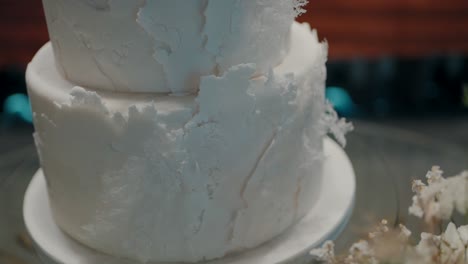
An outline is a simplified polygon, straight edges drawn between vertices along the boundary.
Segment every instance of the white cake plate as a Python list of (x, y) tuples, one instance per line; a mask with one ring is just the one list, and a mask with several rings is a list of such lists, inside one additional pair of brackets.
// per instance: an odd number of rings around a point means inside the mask
[[(356, 185), (354, 172), (350, 161), (344, 151), (331, 139), (325, 138), (324, 151), (326, 157), (324, 165), (324, 176), (321, 196), (313, 208), (299, 223), (277, 238), (257, 248), (238, 255), (205, 263), (214, 264), (292, 264), (306, 263), (310, 261), (309, 250), (318, 246), (326, 240), (335, 238), (347, 224), (352, 210)], [(71, 239), (60, 230), (54, 222), (49, 205), (45, 179), (41, 170), (37, 170), (26, 192), (23, 207), (24, 218), (27, 229), (35, 244), (39, 255), (45, 264), (104, 264), (108, 263), (117, 264), (132, 264), (136, 263), (126, 260), (121, 260), (95, 251)]]

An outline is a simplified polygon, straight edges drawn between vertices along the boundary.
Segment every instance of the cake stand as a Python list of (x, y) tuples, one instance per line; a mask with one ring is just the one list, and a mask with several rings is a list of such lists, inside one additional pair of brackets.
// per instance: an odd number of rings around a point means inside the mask
[[(324, 177), (321, 190), (321, 195), (313, 208), (303, 219), (285, 233), (255, 249), (233, 256), (205, 263), (210, 264), (301, 264), (309, 262), (311, 258), (308, 253), (311, 249), (319, 246), (326, 240), (336, 238), (346, 225), (351, 214), (354, 203), (354, 197), (356, 186), (355, 177), (352, 165), (345, 152), (332, 139), (326, 138), (324, 142), (325, 159), (324, 164)], [(30, 183), (25, 195), (23, 207), (24, 218), (27, 229), (33, 240), (39, 255), (45, 264), (105, 264), (109, 263), (118, 264), (135, 264), (135, 262), (115, 258), (95, 251), (71, 239), (60, 230), (54, 222), (49, 205), (45, 179), (42, 171), (38, 170)]]

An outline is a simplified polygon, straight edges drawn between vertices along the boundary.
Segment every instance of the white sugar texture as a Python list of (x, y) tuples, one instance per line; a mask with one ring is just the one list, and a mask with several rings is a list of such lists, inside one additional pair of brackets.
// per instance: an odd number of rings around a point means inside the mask
[(353, 124), (349, 122), (347, 122), (345, 118), (340, 118), (330, 102), (325, 103), (324, 115), (322, 117), (321, 122), (327, 133), (331, 134), (338, 142), (340, 144), (344, 147), (347, 143), (345, 135), (350, 132), (354, 129)]
[(296, 11), (296, 16), (299, 16), (307, 12), (306, 11), (304, 8), (308, 3), (308, 0), (293, 0), (294, 8), (295, 13)]
[[(126, 109), (115, 111), (106, 95), (76, 87), (71, 90), (69, 102), (55, 104), (56, 110), (48, 115), (54, 123), (42, 118), (38, 118), (43, 127), (37, 139), (41, 150), (46, 150), (42, 160), (52, 160), (54, 153), (62, 153), (69, 149), (76, 150), (65, 159), (45, 168), (46, 173), (57, 169), (57, 164), (66, 163), (71, 171), (80, 171), (80, 177), (73, 173), (58, 177), (48, 174), (54, 185), (49, 191), (54, 197), (65, 190), (77, 197), (87, 193), (80, 201), (86, 201), (68, 210), (75, 199), (54, 200), (54, 205), (67, 229), (73, 228), (72, 236), (85, 244), (109, 254), (118, 254), (144, 262), (157, 258), (166, 261), (197, 261), (222, 257), (228, 252), (246, 248), (252, 248), (278, 235), (308, 211), (319, 186), (317, 178), (303, 176), (319, 170), (321, 160), (309, 158), (320, 156), (321, 150), (319, 144), (325, 130), (317, 122), (323, 114), (323, 96), (315, 96), (312, 90), (291, 73), (283, 75), (270, 71), (268, 75), (250, 79), (255, 70), (255, 64), (243, 64), (231, 68), (222, 76), (210, 76), (202, 78), (200, 92), (186, 108), (169, 111), (159, 102), (133, 105)], [(226, 232), (212, 233), (213, 226)], [(74, 135), (74, 141), (65, 140), (66, 135)], [(317, 79), (321, 80), (322, 71), (316, 71)], [(292, 195), (276, 195), (285, 190)], [(75, 133), (82, 127), (91, 128)]]

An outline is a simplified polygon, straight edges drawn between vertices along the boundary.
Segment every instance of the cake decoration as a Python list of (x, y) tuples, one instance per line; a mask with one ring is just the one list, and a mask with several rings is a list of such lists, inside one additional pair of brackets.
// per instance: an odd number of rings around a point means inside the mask
[(28, 67), (27, 80), (34, 115), (35, 137), (42, 168), (47, 181), (51, 207), (57, 225), (70, 236), (88, 247), (107, 254), (144, 263), (179, 262), (193, 263), (221, 258), (255, 248), (273, 239), (302, 219), (314, 205), (321, 191), (323, 154), (323, 136), (332, 131), (340, 142), (345, 143), (342, 133), (352, 128), (338, 119), (331, 107), (326, 104), (324, 95), (328, 46), (318, 40), (316, 31), (311, 31), (310, 26), (293, 21), (307, 1), (261, 0), (193, 0), (99, 1), (43, 0), (52, 41), (38, 52)]

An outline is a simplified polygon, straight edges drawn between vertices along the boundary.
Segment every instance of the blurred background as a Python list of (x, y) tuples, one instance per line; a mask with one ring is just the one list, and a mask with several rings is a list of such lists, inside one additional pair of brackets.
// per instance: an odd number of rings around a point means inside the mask
[[(431, 0), (355, 0), (351, 1), (335, 0), (312, 1), (309, 7), (310, 11), (300, 18), (318, 29), (321, 37), (327, 39), (330, 45), (329, 77), (328, 82), (330, 101), (336, 99), (338, 110), (345, 115), (368, 117), (378, 117), (459, 113), (465, 112), (468, 107), (468, 78), (468, 0), (458, 0), (439, 1)], [(345, 100), (343, 89), (351, 97)]]
[[(338, 248), (362, 235), (362, 227), (370, 224), (383, 217), (395, 222), (411, 222), (406, 209), (411, 196), (410, 183), (411, 179), (424, 177), (426, 171), (433, 165), (440, 164), (449, 176), (468, 168), (468, 0), (311, 0), (308, 8), (309, 12), (298, 18), (303, 22), (308, 22), (318, 30), (320, 38), (328, 40), (330, 48), (328, 66), (327, 97), (334, 104), (340, 115), (352, 120), (357, 129), (348, 138), (347, 151), (355, 167), (358, 185), (355, 210), (350, 223), (340, 238)], [(32, 139), (32, 116), (26, 91), (24, 75), (27, 64), (36, 52), (49, 39), (40, 0), (0, 0), (0, 263), (39, 263), (22, 221), (21, 207), (24, 191), (33, 173), (39, 166)]]

